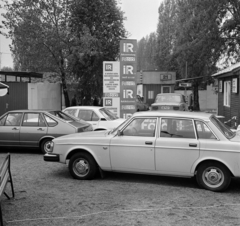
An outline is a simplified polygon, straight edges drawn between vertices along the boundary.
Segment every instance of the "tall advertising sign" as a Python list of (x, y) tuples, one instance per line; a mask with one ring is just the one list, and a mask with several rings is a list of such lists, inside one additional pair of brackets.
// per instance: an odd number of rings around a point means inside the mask
[(103, 106), (107, 108), (113, 113), (117, 116), (120, 117), (120, 62), (114, 61), (104, 61), (103, 64)]
[(128, 118), (132, 116), (132, 114), (136, 112), (136, 97), (137, 93), (136, 86), (136, 76), (137, 66), (136, 62), (137, 44), (137, 40), (129, 39), (125, 39), (127, 40), (121, 40), (120, 43), (120, 84), (120, 117), (123, 118)]

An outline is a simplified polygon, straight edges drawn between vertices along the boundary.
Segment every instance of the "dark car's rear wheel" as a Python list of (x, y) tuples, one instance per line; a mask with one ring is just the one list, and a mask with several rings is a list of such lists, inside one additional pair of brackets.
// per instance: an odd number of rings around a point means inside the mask
[(45, 154), (49, 153), (50, 149), (50, 146), (52, 139), (48, 138), (49, 139), (44, 139), (43, 142), (42, 140), (40, 145), (41, 151), (44, 155)]
[(197, 171), (196, 179), (200, 187), (202, 187), (208, 190), (215, 191), (223, 191), (227, 189), (231, 181), (231, 174), (229, 170), (222, 164), (217, 162), (213, 162), (209, 161), (200, 165)]
[(69, 169), (70, 173), (73, 178), (78, 179), (85, 180), (94, 178), (95, 175), (97, 171), (97, 165), (95, 161), (89, 154), (85, 153), (76, 153), (78, 154), (74, 154), (70, 159), (69, 164)]

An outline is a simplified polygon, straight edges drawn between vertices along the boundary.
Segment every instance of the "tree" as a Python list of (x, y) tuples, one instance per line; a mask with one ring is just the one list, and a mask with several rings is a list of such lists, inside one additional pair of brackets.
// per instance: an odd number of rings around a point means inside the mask
[(158, 63), (161, 68), (169, 70), (172, 67), (176, 68), (177, 74), (183, 78), (185, 78), (187, 65), (187, 73), (188, 78), (197, 78), (202, 77), (202, 79), (195, 79), (191, 80), (194, 97), (194, 110), (199, 110), (198, 91), (198, 87), (202, 81), (209, 80), (212, 73), (216, 71), (216, 64), (221, 54), (223, 42), (221, 38), (220, 27), (223, 16), (224, 2), (220, 0), (173, 0), (169, 1), (164, 1), (161, 5), (159, 9), (158, 42)]
[[(66, 106), (70, 105), (67, 88), (67, 80), (68, 76), (71, 76), (71, 69), (68, 63), (73, 51), (76, 46), (75, 36), (72, 35), (69, 24), (71, 14), (70, 7), (72, 1), (66, 0), (28, 0), (14, 1), (10, 3), (6, 0), (4, 0), (4, 6), (7, 11), (4, 15), (5, 20), (3, 24), (8, 30), (7, 36), (12, 39), (12, 51), (14, 55), (14, 61), (19, 70), (48, 71), (55, 72), (60, 76), (63, 88), (63, 92), (65, 99)], [(84, 43), (80, 46), (84, 49)], [(82, 49), (80, 50), (83, 52), (86, 50)]]
[(156, 44), (157, 40), (156, 33), (152, 32), (149, 36), (146, 36), (146, 38), (142, 38), (138, 43), (137, 60), (137, 70), (153, 70), (157, 69), (155, 61), (156, 51)]
[(12, 71), (14, 70), (10, 67), (5, 66), (1, 68), (1, 71)]
[[(102, 98), (102, 83), (103, 61), (115, 61), (119, 56), (119, 44), (121, 39), (126, 38), (126, 31), (123, 24), (124, 18), (123, 13), (117, 5), (116, 0), (76, 0), (72, 2), (71, 8), (72, 16), (70, 22), (71, 31), (75, 38), (77, 48), (74, 48), (72, 58), (70, 63), (73, 68), (73, 73), (77, 75), (79, 83), (79, 88), (82, 98), (85, 97), (85, 102), (89, 104), (92, 96), (96, 95)], [(82, 42), (80, 37), (82, 37), (86, 40)], [(82, 48), (87, 51), (82, 52)]]

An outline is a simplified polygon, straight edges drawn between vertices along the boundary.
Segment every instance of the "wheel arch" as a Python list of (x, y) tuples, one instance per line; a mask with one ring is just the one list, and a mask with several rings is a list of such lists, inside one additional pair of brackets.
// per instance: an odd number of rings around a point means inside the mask
[(42, 137), (39, 141), (39, 147), (40, 147), (43, 140), (48, 139), (54, 139), (56, 137), (50, 136), (46, 136)]
[(70, 159), (74, 154), (79, 153), (84, 153), (88, 154), (93, 158), (99, 168), (98, 160), (97, 162), (96, 156), (92, 155), (94, 154), (90, 152), (90, 151), (83, 148), (77, 148), (72, 150), (67, 154), (66, 159), (66, 160), (70, 160)]
[(219, 163), (223, 165), (228, 169), (231, 174), (231, 176), (233, 176), (234, 178), (233, 170), (226, 162), (220, 161), (222, 160), (211, 158), (213, 159), (203, 159), (200, 161), (196, 163), (195, 163), (192, 169), (193, 173), (194, 171), (194, 175), (195, 175), (200, 165), (208, 162), (214, 162)]

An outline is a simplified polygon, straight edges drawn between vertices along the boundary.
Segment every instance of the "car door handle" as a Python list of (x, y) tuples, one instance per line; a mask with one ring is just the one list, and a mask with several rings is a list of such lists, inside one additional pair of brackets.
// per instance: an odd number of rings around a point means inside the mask
[(190, 142), (189, 147), (197, 147), (197, 144), (191, 143)]
[(19, 130), (19, 129), (15, 127), (11, 130)]
[(36, 129), (39, 131), (44, 131), (44, 129), (40, 128)]
[(149, 141), (146, 141), (145, 144), (148, 145), (152, 145), (153, 143)]

